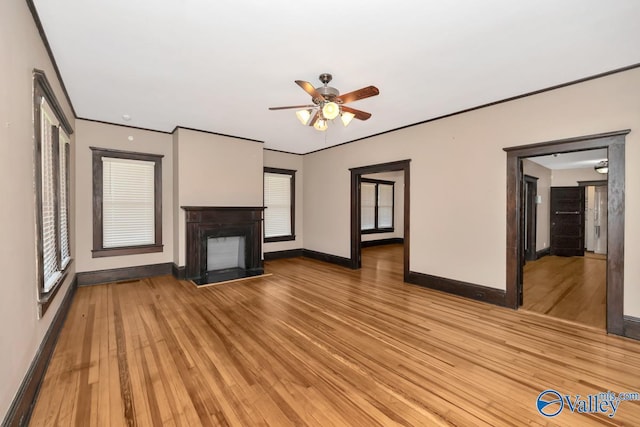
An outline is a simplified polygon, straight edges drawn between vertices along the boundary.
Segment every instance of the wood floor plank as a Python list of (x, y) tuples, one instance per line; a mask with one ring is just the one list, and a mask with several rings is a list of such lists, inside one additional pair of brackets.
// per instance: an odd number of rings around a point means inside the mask
[[(124, 401), (121, 397), (121, 389), (119, 363), (118, 355), (116, 325), (116, 314), (114, 300), (114, 286), (105, 286), (106, 290), (106, 301), (103, 300), (102, 305), (106, 302), (108, 313), (107, 335), (108, 337), (108, 352), (107, 356), (109, 392), (108, 401), (106, 398), (104, 403), (108, 404), (109, 412), (108, 418), (110, 425), (125, 425), (124, 416), (125, 412)], [(104, 376), (100, 381), (105, 381)]]
[(572, 413), (566, 409), (556, 418), (546, 419), (536, 411), (537, 394), (551, 388), (573, 396), (609, 391), (637, 392), (640, 385), (640, 342), (607, 335), (603, 331), (524, 311), (514, 311), (402, 283), (402, 246), (368, 247), (363, 252), (363, 268), (356, 271), (304, 258), (278, 260), (265, 263), (271, 277), (201, 289), (169, 276), (78, 289), (48, 370), (31, 421), (31, 425), (249, 426), (258, 425), (374, 426), (403, 425), (411, 426), (632, 425), (640, 418), (640, 402), (622, 402), (615, 417)]
[(570, 257), (546, 256), (538, 260), (527, 262), (523, 270), (524, 301), (521, 308), (602, 329), (606, 329), (606, 257), (590, 255), (582, 257)]

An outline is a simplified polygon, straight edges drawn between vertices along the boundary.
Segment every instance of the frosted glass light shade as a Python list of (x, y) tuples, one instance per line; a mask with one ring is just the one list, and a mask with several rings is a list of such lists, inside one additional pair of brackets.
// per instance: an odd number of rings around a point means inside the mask
[(343, 124), (345, 127), (349, 125), (349, 124), (355, 116), (353, 113), (347, 112), (343, 112), (341, 115), (341, 120)]
[(324, 119), (319, 119), (315, 122), (314, 127), (315, 129), (319, 131), (325, 131), (327, 128), (327, 121)]
[(604, 161), (599, 162), (594, 168), (596, 172), (603, 174), (607, 174), (608, 172), (608, 160), (604, 160)]
[(336, 103), (332, 102), (329, 102), (325, 103), (322, 109), (323, 117), (327, 119), (328, 120), (332, 120), (336, 118), (339, 114), (340, 113), (340, 109), (338, 105)]
[(296, 115), (299, 120), (303, 125), (307, 125), (309, 122), (312, 116), (312, 110), (300, 110), (296, 111)]

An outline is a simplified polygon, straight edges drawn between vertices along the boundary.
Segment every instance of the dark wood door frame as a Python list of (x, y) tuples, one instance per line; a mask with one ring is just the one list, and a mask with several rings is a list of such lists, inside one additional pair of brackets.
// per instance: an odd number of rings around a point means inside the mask
[(506, 306), (518, 309), (518, 295), (522, 285), (521, 244), (521, 235), (520, 220), (523, 207), (521, 198), (522, 180), (521, 164), (523, 158), (566, 152), (581, 151), (602, 148), (606, 148), (608, 152), (609, 171), (608, 178), (608, 219), (607, 223), (609, 236), (608, 243), (607, 272), (607, 332), (618, 335), (624, 335), (625, 327), (623, 306), (624, 300), (624, 232), (625, 192), (625, 137), (631, 130), (620, 131), (506, 148), (507, 156), (507, 202), (506, 299)]
[(524, 183), (527, 188), (526, 195), (527, 196), (524, 205), (527, 212), (526, 219), (524, 226), (527, 232), (523, 234), (527, 236), (526, 245), (523, 238), (523, 244), (525, 244), (525, 260), (530, 261), (537, 259), (536, 248), (537, 220), (537, 206), (535, 201), (537, 194), (537, 186), (538, 178), (524, 174)]
[(362, 175), (385, 172), (404, 171), (404, 231), (404, 279), (406, 282), (409, 274), (410, 223), (409, 215), (410, 209), (410, 164), (411, 160), (401, 160), (387, 163), (351, 168), (351, 233), (351, 247), (350, 254), (351, 268), (356, 269), (361, 268), (361, 200), (360, 187)]
[(591, 181), (578, 181), (578, 185), (582, 187), (595, 186), (593, 187), (602, 186), (607, 186), (607, 180), (593, 180)]

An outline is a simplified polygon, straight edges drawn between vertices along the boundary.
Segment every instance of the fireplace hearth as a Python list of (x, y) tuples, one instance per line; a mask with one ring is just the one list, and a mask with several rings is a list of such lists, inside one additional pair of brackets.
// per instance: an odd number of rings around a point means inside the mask
[(261, 257), (262, 251), (262, 213), (265, 207), (226, 207), (182, 206), (186, 214), (186, 254), (185, 277), (198, 285), (202, 285), (224, 281), (256, 276), (264, 273), (263, 265)]

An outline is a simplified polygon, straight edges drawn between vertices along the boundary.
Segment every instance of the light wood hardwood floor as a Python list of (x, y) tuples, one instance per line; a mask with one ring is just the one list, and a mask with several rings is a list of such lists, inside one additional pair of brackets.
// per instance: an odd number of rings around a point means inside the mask
[(366, 248), (361, 271), (354, 271), (304, 258), (279, 260), (266, 263), (270, 277), (197, 290), (191, 283), (164, 276), (125, 283), (79, 288), (48, 370), (30, 424), (35, 426), (70, 425), (195, 426), (199, 425), (270, 426), (302, 425), (337, 426), (411, 425), (415, 426), (618, 425), (639, 425), (640, 402), (622, 402), (615, 417), (573, 414), (566, 409), (555, 418), (546, 419), (536, 411), (536, 397), (550, 387), (563, 393), (584, 395), (604, 391), (637, 391), (640, 387), (640, 343), (550, 318), (467, 300), (401, 282), (402, 256), (400, 247)]
[(602, 329), (606, 329), (606, 257), (588, 255), (584, 257), (569, 257), (547, 256), (535, 261), (528, 261), (523, 268), (524, 280), (523, 309), (591, 326)]

